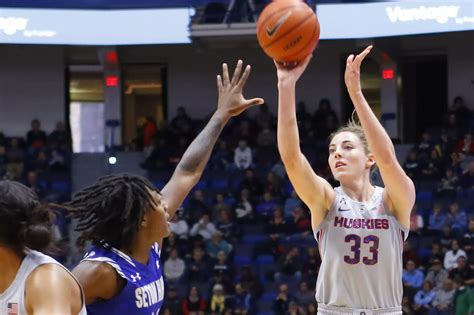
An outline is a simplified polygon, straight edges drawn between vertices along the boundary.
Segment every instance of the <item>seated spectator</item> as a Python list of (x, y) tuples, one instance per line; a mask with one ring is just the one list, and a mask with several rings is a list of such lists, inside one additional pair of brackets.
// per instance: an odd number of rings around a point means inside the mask
[(192, 119), (189, 117), (184, 107), (180, 106), (177, 110), (176, 116), (172, 119), (170, 125), (174, 132), (180, 136), (188, 137), (192, 135), (189, 134), (192, 133), (193, 123)]
[(257, 298), (260, 297), (263, 291), (263, 288), (258, 277), (254, 275), (254, 274), (251, 267), (249, 266), (243, 266), (239, 275), (237, 279), (242, 285), (245, 290), (250, 293), (253, 297)]
[(208, 266), (207, 262), (204, 257), (204, 252), (201, 248), (197, 247), (198, 248), (194, 248), (192, 258), (186, 265), (187, 267), (186, 272), (187, 270), (187, 277), (188, 283), (197, 284), (206, 283), (209, 278), (208, 271)]
[(196, 286), (192, 286), (189, 291), (187, 298), (182, 301), (182, 314), (185, 315), (204, 315), (206, 310), (206, 301), (201, 296), (199, 293), (198, 289)]
[(295, 301), (290, 301), (288, 308), (288, 310), (286, 314), (291, 315), (305, 315), (305, 309), (297, 304)]
[(406, 268), (403, 272), (402, 279), (404, 288), (404, 292), (405, 292), (411, 297), (421, 288), (423, 283), (424, 277), (423, 273), (418, 269), (414, 261), (410, 260), (406, 263)]
[(232, 243), (236, 242), (240, 237), (240, 231), (239, 226), (232, 221), (231, 215), (229, 210), (228, 209), (224, 209), (220, 211), (219, 218), (216, 223), (215, 225), (217, 230), (221, 232), (225, 240)]
[(439, 141), (435, 146), (435, 147), (438, 151), (445, 165), (449, 162), (451, 152), (453, 152), (454, 144), (453, 140), (449, 137), (448, 133), (443, 129), (441, 132)]
[(266, 180), (263, 187), (264, 187), (264, 192), (268, 192), (270, 193), (276, 198), (280, 199), (283, 194), (283, 189), (281, 179), (273, 173), (269, 172), (267, 175)]
[(414, 248), (418, 248), (418, 246), (420, 235), (424, 226), (424, 222), (423, 217), (419, 214), (418, 213), (418, 208), (416, 204), (415, 204), (410, 214), (410, 232), (409, 236), (410, 240), (411, 241)]
[(165, 291), (166, 297), (165, 297), (162, 309), (163, 314), (174, 315), (181, 315), (182, 313), (182, 307), (181, 302), (179, 298), (178, 293), (175, 286), (173, 285), (167, 285)]
[(239, 190), (247, 189), (250, 193), (250, 198), (255, 199), (261, 195), (262, 191), (262, 185), (260, 181), (258, 180), (254, 174), (253, 170), (249, 169), (245, 170), (245, 176), (239, 187)]
[(30, 159), (27, 164), (27, 170), (30, 171), (36, 171), (40, 177), (46, 174), (49, 169), (49, 157), (46, 151), (42, 150), (41, 150)]
[(179, 283), (181, 280), (185, 272), (185, 262), (178, 255), (178, 249), (174, 248), (170, 250), (169, 258), (165, 261), (163, 269), (166, 281), (173, 283)]
[(438, 185), (437, 191), (437, 195), (442, 198), (444, 197), (448, 198), (453, 199), (455, 198), (457, 189), (459, 186), (459, 179), (458, 177), (451, 168), (447, 168), (444, 177), (442, 177)]
[(170, 226), (170, 232), (174, 233), (179, 239), (184, 240), (188, 239), (189, 229), (187, 222), (182, 218), (183, 214), (183, 209), (179, 208), (171, 219)]
[(320, 259), (319, 251), (314, 247), (308, 247), (306, 250), (306, 255), (303, 266), (303, 277), (307, 282), (312, 284), (316, 282), (317, 278), (317, 274), (319, 270), (321, 262), (321, 257)]
[(298, 197), (295, 190), (292, 190), (291, 194), (292, 195), (285, 200), (284, 209), (284, 217), (287, 218), (291, 218), (293, 215), (293, 210), (301, 205), (301, 201)]
[(209, 314), (212, 315), (219, 315), (223, 314), (226, 308), (226, 299), (223, 286), (220, 284), (215, 284), (212, 290), (212, 294), (210, 298), (209, 309)]
[(278, 294), (274, 302), (273, 306), (273, 310), (275, 315), (286, 315), (289, 308), (290, 301), (294, 300), (292, 296), (289, 294), (288, 285), (283, 283), (284, 284), (280, 284)]
[(418, 154), (418, 158), (423, 161), (428, 159), (431, 153), (434, 148), (434, 142), (432, 139), (432, 135), (430, 132), (426, 131), (424, 132), (423, 132), (421, 141), (415, 147)]
[(269, 192), (265, 192), (262, 199), (261, 200), (258, 204), (256, 208), (256, 212), (258, 216), (262, 219), (264, 219), (272, 215), (272, 214), (277, 206), (277, 202), (274, 200), (274, 196)]
[(303, 280), (299, 283), (298, 292), (297, 290), (294, 296), (294, 297), (298, 305), (306, 309), (309, 305), (314, 303), (315, 302), (314, 291), (309, 289), (308, 282)]
[(38, 196), (41, 200), (46, 197), (46, 187), (45, 187), (39, 183), (38, 177), (38, 173), (34, 171), (28, 171), (28, 172), (26, 176), (26, 181), (25, 185), (35, 191)]
[(222, 251), (224, 252), (226, 256), (228, 256), (232, 250), (233, 246), (223, 239), (222, 238), (222, 234), (221, 232), (216, 230), (212, 235), (211, 239), (207, 241), (206, 250), (207, 255), (212, 258), (216, 259), (219, 252)]
[(23, 173), (25, 158), (25, 152), (20, 147), (18, 138), (10, 138), (10, 145), (7, 150), (7, 160), (8, 158), (7, 171), (8, 177), (12, 180), (19, 180)]
[(235, 292), (232, 298), (232, 306), (234, 310), (234, 315), (247, 315), (256, 314), (256, 302), (254, 297), (249, 293), (248, 293), (240, 282), (235, 284)]
[(442, 267), (441, 259), (435, 258), (432, 263), (432, 266), (428, 272), (426, 276), (425, 281), (429, 281), (433, 286), (435, 290), (440, 289), (443, 285), (445, 281), (448, 277), (448, 272), (444, 269)]
[(451, 243), (451, 249), (446, 252), (445, 254), (444, 261), (444, 268), (449, 271), (454, 270), (452, 269), (457, 268), (458, 264), (458, 258), (462, 256), (466, 258), (466, 253), (461, 249), (459, 248), (459, 244), (458, 240), (454, 239), (453, 239)]
[(442, 251), (441, 245), (439, 243), (435, 242), (434, 241), (431, 245), (431, 253), (427, 256), (425, 261), (424, 264), (426, 268), (427, 269), (432, 266), (435, 260), (440, 260), (438, 261), (442, 262), (444, 258), (444, 254)]
[(402, 300), (402, 309), (403, 315), (414, 315), (414, 312), (412, 307), (411, 298), (407, 295), (404, 294)]
[(407, 262), (411, 260), (414, 262), (415, 262), (416, 266), (420, 266), (422, 261), (421, 258), (417, 252), (417, 251), (412, 248), (412, 246), (411, 242), (408, 241), (404, 243), (403, 254), (403, 264), (406, 268), (407, 264)]
[(217, 230), (212, 222), (210, 222), (210, 219), (208, 214), (203, 214), (200, 220), (193, 225), (190, 231), (190, 235), (194, 237), (194, 236), (199, 235), (206, 241), (211, 240), (212, 237)]
[(244, 170), (250, 168), (253, 162), (253, 156), (251, 148), (248, 146), (246, 141), (244, 140), (239, 140), (238, 146), (234, 151), (234, 163), (237, 169), (242, 170)]
[(451, 203), (449, 207), (449, 211), (447, 215), (447, 221), (454, 233), (458, 234), (464, 232), (467, 226), (467, 220), (466, 213), (462, 210), (459, 209), (459, 203), (455, 201), (455, 202)]
[(438, 152), (435, 148), (432, 148), (430, 155), (425, 159), (423, 161), (421, 165), (420, 172), (420, 177), (424, 179), (431, 180), (439, 179), (440, 178), (442, 174), (441, 172), (444, 168), (444, 166), (441, 158)]
[(311, 303), (313, 304), (308, 305), (308, 307), (306, 311), (306, 315), (317, 315), (317, 305), (315, 303)]
[(41, 124), (39, 120), (35, 119), (31, 121), (31, 130), (27, 132), (26, 139), (26, 144), (29, 150), (33, 149), (33, 151), (28, 152), (33, 153), (42, 148), (45, 147), (47, 139), (46, 133), (42, 130), (41, 129)]
[(454, 315), (463, 315), (472, 313), (473, 304), (472, 299), (473, 301), (473, 294), (472, 289), (464, 284), (464, 279), (458, 277), (454, 279), (456, 291), (454, 297)]
[(296, 241), (313, 240), (314, 238), (312, 234), (311, 224), (311, 220), (301, 205), (300, 207), (296, 207), (293, 211), (293, 217), (290, 222), (288, 232), (289, 236), (288, 239), (292, 241)]
[(467, 168), (460, 177), (459, 183), (461, 188), (464, 189), (474, 189), (474, 161), (470, 161), (467, 167)]
[(467, 263), (467, 258), (464, 256), (459, 256), (457, 259), (457, 267), (453, 268), (449, 273), (449, 277), (452, 279), (459, 277), (464, 280), (464, 284), (466, 285), (470, 285), (474, 284), (474, 272)]
[(338, 119), (337, 115), (333, 109), (331, 108), (331, 104), (329, 100), (325, 98), (321, 99), (318, 105), (318, 109), (314, 112), (313, 117), (313, 121), (315, 126), (321, 126), (326, 122), (328, 118), (333, 118), (336, 122), (337, 125), (338, 123)]
[(300, 256), (299, 247), (293, 247), (285, 254), (281, 255), (277, 262), (276, 267), (276, 272), (274, 276), (276, 282), (281, 283), (279, 282), (287, 281), (293, 279), (296, 281), (301, 281), (302, 275), (302, 257)]
[(240, 197), (236, 205), (235, 210), (235, 215), (238, 220), (242, 222), (248, 222), (253, 219), (253, 206), (252, 202), (250, 198), (250, 194), (248, 189), (242, 189), (240, 192)]
[(260, 129), (264, 129), (264, 128), (272, 125), (275, 119), (274, 115), (273, 114), (269, 109), (269, 107), (267, 103), (261, 104), (263, 105), (258, 106), (258, 112), (255, 116), (255, 121), (257, 125)]
[(219, 140), (218, 144), (213, 152), (209, 162), (209, 167), (214, 170), (223, 171), (231, 169), (231, 165), (233, 164), (233, 153), (228, 147), (228, 143), (224, 140)]
[(440, 239), (440, 243), (442, 248), (442, 251), (445, 252), (451, 247), (452, 240), (456, 239), (455, 238), (455, 236), (449, 224), (445, 224), (443, 227), (442, 232)]
[(72, 142), (70, 133), (67, 130), (64, 123), (60, 121), (56, 123), (56, 126), (52, 133), (48, 136), (48, 143), (49, 145), (53, 145), (60, 148), (68, 150), (71, 150), (72, 146)]
[(436, 295), (436, 292), (433, 290), (432, 285), (429, 281), (424, 281), (422, 288), (422, 290), (419, 290), (416, 294), (414, 298), (414, 304), (413, 308), (415, 312), (415, 314), (427, 314)]
[(469, 220), (468, 228), (466, 232), (463, 236), (461, 240), (461, 244), (463, 245), (463, 249), (469, 257), (473, 254), (474, 244), (474, 217)]
[(449, 315), (452, 313), (455, 290), (453, 287), (453, 282), (450, 278), (446, 278), (443, 283), (442, 287), (436, 290), (436, 296), (432, 303), (432, 307), (429, 313), (431, 315)]
[(189, 201), (188, 205), (186, 207), (185, 215), (185, 219), (191, 224), (193, 224), (199, 220), (205, 214), (209, 214), (212, 212), (210, 208), (205, 201), (204, 192), (200, 189), (196, 189), (193, 194)]
[(230, 209), (230, 205), (226, 203), (224, 196), (224, 194), (220, 192), (219, 192), (215, 194), (215, 198), (214, 203), (212, 206), (212, 210), (211, 217), (215, 219), (220, 217), (221, 211)]
[(260, 148), (265, 149), (271, 149), (275, 147), (276, 145), (276, 134), (269, 126), (265, 126), (258, 135), (257, 138), (256, 143)]
[(429, 220), (428, 229), (431, 233), (435, 235), (439, 235), (442, 233), (442, 229), (443, 227), (446, 223), (446, 215), (443, 213), (442, 208), (442, 204), (436, 201), (433, 205), (433, 209), (429, 216)]
[(406, 173), (411, 179), (415, 180), (419, 178), (419, 176), (421, 168), (421, 164), (419, 158), (418, 160), (418, 155), (415, 149), (411, 149), (403, 165), (403, 168)]
[(213, 284), (219, 283), (223, 285), (226, 292), (228, 292), (232, 289), (231, 284), (232, 286), (232, 280), (234, 277), (234, 272), (233, 267), (226, 257), (228, 257), (224, 251), (219, 251), (217, 254), (216, 261), (212, 268), (212, 277), (210, 282), (212, 286)]
[(474, 155), (474, 142), (472, 138), (472, 134), (469, 132), (467, 132), (462, 139), (458, 141), (455, 148), (455, 152), (459, 153), (460, 152), (461, 152), (467, 155)]

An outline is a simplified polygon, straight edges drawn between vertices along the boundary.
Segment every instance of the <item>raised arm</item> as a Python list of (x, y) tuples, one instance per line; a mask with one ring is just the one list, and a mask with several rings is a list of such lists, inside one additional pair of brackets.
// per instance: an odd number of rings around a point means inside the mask
[(410, 222), (410, 213), (415, 201), (415, 190), (413, 182), (406, 174), (398, 162), (392, 142), (385, 130), (371, 109), (362, 92), (360, 82), (360, 66), (365, 57), (370, 53), (372, 46), (368, 46), (363, 52), (356, 56), (350, 55), (347, 60), (345, 75), (345, 82), (351, 99), (353, 103), (363, 129), (367, 138), (369, 147), (374, 156), (385, 186), (385, 199), (388, 205), (389, 210), (393, 212), (399, 222), (404, 226), (409, 228)]
[(295, 91), (296, 83), (310, 61), (311, 57), (308, 58), (295, 67), (291, 68), (275, 62), (277, 68), (279, 96), (277, 138), (279, 152), (290, 180), (299, 196), (311, 210), (311, 218), (313, 228), (318, 227), (326, 215), (335, 196), (333, 189), (327, 181), (320, 176), (316, 175), (308, 161), (301, 151), (296, 115), (295, 102)]
[(217, 139), (225, 125), (232, 116), (236, 116), (251, 106), (264, 103), (263, 99), (259, 98), (254, 98), (247, 101), (242, 94), (243, 88), (250, 73), (251, 66), (247, 65), (242, 75), (242, 61), (239, 60), (232, 78), (230, 80), (227, 64), (223, 64), (223, 74), (217, 76), (218, 95), (219, 93), (217, 109), (207, 125), (193, 141), (185, 152), (170, 180), (162, 190), (162, 200), (166, 202), (168, 206), (168, 212), (171, 218), (190, 191), (198, 181), (201, 176), (210, 156)]
[(78, 315), (81, 309), (83, 302), (81, 296), (81, 289), (79, 285), (67, 271), (61, 266), (54, 264), (46, 264), (38, 267), (31, 273), (26, 282), (25, 287), (25, 307), (28, 314), (41, 315), (57, 314), (72, 315)]

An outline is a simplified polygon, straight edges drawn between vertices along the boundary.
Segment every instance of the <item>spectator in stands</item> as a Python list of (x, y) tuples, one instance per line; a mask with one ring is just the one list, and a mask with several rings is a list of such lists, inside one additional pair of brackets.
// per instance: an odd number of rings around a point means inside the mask
[(174, 132), (181, 136), (189, 136), (193, 126), (193, 122), (192, 120), (188, 115), (184, 107), (180, 106), (181, 107), (178, 107), (176, 116), (171, 120), (171, 124), (170, 125)]
[(71, 136), (69, 132), (67, 130), (63, 121), (58, 121), (55, 128), (48, 137), (48, 143), (49, 145), (53, 145), (66, 150), (71, 150), (72, 144)]
[(212, 290), (212, 294), (210, 298), (209, 307), (210, 315), (219, 315), (224, 314), (224, 312), (226, 308), (226, 299), (223, 286), (220, 284), (215, 284)]
[(204, 192), (200, 189), (196, 189), (193, 194), (189, 201), (188, 205), (185, 212), (185, 217), (190, 224), (194, 224), (196, 222), (201, 218), (203, 214), (210, 214), (211, 210), (205, 201)]
[[(275, 148), (276, 144), (276, 135), (275, 131), (270, 128), (269, 126), (265, 126), (259, 134), (258, 134), (256, 142), (259, 148), (264, 149), (270, 150)], [(272, 151), (269, 152), (272, 153)]]
[(455, 141), (459, 138), (462, 133), (462, 128), (459, 123), (458, 119), (454, 113), (448, 113), (447, 118), (447, 120), (443, 128), (446, 132), (451, 141)]
[(411, 297), (420, 289), (423, 283), (424, 277), (423, 273), (419, 270), (413, 260), (409, 260), (406, 264), (406, 268), (403, 272), (402, 279), (403, 280), (404, 292)]
[(436, 201), (433, 205), (433, 209), (429, 216), (429, 220), (428, 229), (431, 233), (431, 234), (439, 236), (441, 234), (443, 226), (446, 224), (446, 215), (443, 213), (442, 204)]
[(281, 254), (282, 250), (280, 246), (280, 241), (284, 239), (288, 231), (288, 227), (287, 223), (282, 214), (282, 210), (275, 210), (273, 214), (273, 218), (265, 223), (264, 231), (268, 238), (263, 243), (258, 245), (254, 248), (256, 255), (261, 254), (267, 254), (277, 256)]
[(300, 256), (299, 247), (291, 247), (286, 254), (281, 255), (277, 262), (276, 267), (276, 272), (274, 276), (276, 282), (280, 283), (284, 281), (292, 280), (292, 279), (298, 282), (302, 280), (302, 257)]
[(307, 315), (317, 315), (317, 305), (314, 303), (310, 304), (309, 304), (307, 308)]
[(467, 224), (467, 220), (466, 213), (462, 210), (459, 209), (459, 203), (455, 201), (451, 203), (449, 207), (449, 211), (447, 215), (447, 221), (450, 225), (454, 233), (458, 234), (463, 232), (466, 228)]
[(405, 162), (403, 165), (403, 168), (406, 173), (410, 178), (414, 179), (418, 179), (420, 174), (421, 164), (418, 158), (417, 150), (413, 149), (412, 148), (409, 152)]
[(165, 261), (164, 265), (164, 269), (163, 269), (166, 281), (170, 283), (177, 283), (181, 282), (181, 280), (185, 272), (185, 264), (184, 260), (179, 257), (177, 248), (174, 248), (170, 250), (169, 258)]
[(280, 199), (282, 197), (283, 193), (283, 189), (281, 179), (273, 173), (272, 172), (268, 172), (266, 178), (266, 180), (264, 184), (264, 192), (268, 192), (272, 194), (276, 199)]
[(18, 138), (10, 138), (10, 145), (7, 151), (7, 160), (8, 158), (7, 171), (8, 177), (13, 180), (19, 180), (23, 172), (25, 160), (25, 155), (24, 151), (20, 147)]
[(216, 230), (212, 235), (211, 239), (207, 241), (206, 250), (206, 254), (210, 257), (216, 260), (218, 252), (222, 251), (224, 252), (226, 256), (228, 256), (232, 250), (233, 246), (222, 238), (222, 234), (220, 231)]
[(250, 266), (243, 266), (240, 273), (238, 278), (237, 279), (242, 285), (245, 290), (250, 293), (253, 297), (257, 298), (261, 296), (263, 289), (259, 279), (257, 276), (255, 276)]
[(189, 227), (187, 223), (183, 218), (183, 208), (178, 208), (175, 215), (171, 218), (170, 227), (170, 232), (175, 234), (179, 239), (184, 240), (188, 239)]
[(454, 144), (453, 140), (449, 137), (448, 133), (443, 129), (441, 132), (439, 141), (435, 146), (439, 153), (445, 165), (447, 165), (450, 160), (450, 155), (452, 151), (453, 153)]
[(232, 220), (230, 212), (228, 209), (223, 209), (220, 211), (219, 218), (215, 225), (218, 231), (222, 233), (224, 239), (229, 242), (234, 243), (240, 238), (240, 234), (241, 234), (239, 227), (239, 225), (235, 224)]
[(227, 210), (231, 207), (226, 203), (223, 192), (216, 192), (214, 196), (214, 203), (212, 206), (212, 210), (211, 217), (214, 219), (220, 218), (219, 217), (222, 210)]
[(402, 299), (402, 307), (403, 315), (414, 315), (414, 312), (412, 307), (411, 298), (407, 295), (405, 293)]
[(422, 289), (417, 292), (414, 298), (414, 303), (413, 308), (415, 312), (415, 314), (427, 314), (430, 308), (431, 308), (431, 304), (436, 296), (436, 292), (433, 290), (431, 282), (427, 281), (424, 281), (422, 288)]
[(467, 263), (467, 258), (464, 256), (459, 256), (456, 261), (457, 261), (457, 267), (456, 267), (449, 272), (449, 276), (451, 279), (455, 279), (457, 277), (461, 277), (459, 278), (463, 279), (465, 285), (470, 285), (474, 284), (474, 272)]
[(472, 134), (470, 132), (466, 132), (463, 138), (457, 142), (455, 149), (455, 152), (461, 152), (467, 155), (474, 155), (474, 142), (472, 138)]
[(288, 240), (293, 241), (298, 241), (296, 242), (315, 239), (312, 234), (310, 217), (308, 217), (307, 212), (303, 208), (303, 206), (298, 206), (293, 211), (292, 219), (289, 225), (288, 232), (289, 235)]
[(255, 115), (255, 119), (256, 123), (260, 130), (262, 130), (265, 128), (271, 128), (272, 124), (274, 123), (275, 117), (271, 111), (269, 111), (269, 108), (267, 103), (263, 103), (265, 104), (260, 105), (258, 109), (258, 113)]
[(415, 262), (416, 266), (420, 266), (422, 261), (421, 262), (421, 258), (419, 255), (416, 250), (414, 250), (412, 245), (410, 241), (406, 241), (404, 244), (403, 253), (403, 264), (406, 268), (408, 261), (410, 261), (411, 260)]
[(39, 120), (35, 119), (31, 121), (31, 130), (27, 132), (26, 139), (26, 144), (28, 148), (30, 154), (31, 154), (42, 148), (46, 145), (47, 138), (46, 133), (42, 130), (41, 129), (41, 124)]
[(319, 255), (319, 252), (316, 247), (308, 247), (306, 250), (306, 255), (303, 266), (303, 279), (304, 279), (309, 283), (316, 283), (317, 275), (318, 272), (320, 267), (321, 261), (321, 259)]
[(301, 205), (301, 201), (298, 197), (295, 190), (294, 189), (291, 191), (291, 195), (285, 201), (284, 208), (284, 217), (287, 218), (291, 218), (293, 215), (293, 210)]
[(234, 277), (234, 270), (232, 264), (228, 261), (228, 257), (224, 251), (219, 251), (217, 254), (214, 265), (212, 267), (212, 277), (210, 280), (211, 288), (214, 284), (219, 283), (223, 285), (226, 292), (229, 292), (232, 288), (232, 281)]
[(6, 174), (8, 159), (6, 153), (6, 149), (4, 145), (0, 144), (0, 180), (3, 179)]
[(448, 277), (448, 272), (444, 269), (442, 267), (441, 260), (437, 258), (434, 258), (432, 262), (432, 266), (428, 272), (426, 276), (425, 281), (429, 281), (433, 286), (436, 290), (441, 288)]
[(153, 117), (149, 116), (148, 116), (144, 125), (143, 136), (143, 148), (147, 156), (148, 156), (152, 153), (155, 136), (157, 132), (157, 126), (155, 121)]
[(205, 241), (211, 240), (212, 237), (217, 230), (216, 229), (214, 225), (210, 220), (209, 214), (204, 213), (199, 221), (194, 224), (190, 231), (190, 235), (194, 237), (194, 236), (198, 235), (202, 237)]
[(264, 221), (274, 213), (276, 206), (277, 208), (277, 203), (274, 198), (274, 197), (271, 192), (264, 192), (263, 197), (256, 207), (256, 212), (259, 217)]
[(240, 282), (235, 284), (235, 294), (233, 295), (233, 299), (232, 303), (234, 311), (234, 315), (256, 315), (256, 307), (255, 298), (249, 293), (246, 290)]
[(209, 277), (208, 270), (208, 266), (207, 262), (204, 257), (204, 252), (201, 247), (196, 247), (193, 251), (192, 259), (186, 264), (187, 270), (187, 277), (188, 283), (194, 284), (207, 283)]
[(467, 315), (465, 314), (471, 315), (474, 307), (474, 301), (473, 293), (472, 289), (464, 284), (464, 280), (458, 277), (454, 279), (456, 291), (454, 297), (454, 315)]
[(240, 190), (245, 189), (247, 189), (250, 193), (250, 195), (252, 199), (256, 199), (261, 196), (260, 195), (262, 191), (262, 185), (255, 175), (253, 170), (249, 169), (245, 170), (245, 177), (241, 183), (239, 187)]
[(474, 243), (474, 217), (471, 217), (469, 220), (468, 228), (466, 232), (463, 236), (461, 240), (461, 244), (462, 244), (464, 250), (468, 256), (472, 256), (473, 255)]
[(299, 101), (297, 104), (297, 108), (296, 113), (298, 126), (302, 126), (305, 121), (311, 121), (311, 114), (307, 111), (306, 104), (304, 101)]
[(33, 171), (28, 171), (27, 175), (26, 176), (26, 186), (33, 190), (38, 196), (40, 200), (44, 199), (45, 196), (46, 198), (46, 190), (44, 186), (39, 183), (38, 176), (37, 172)]
[(306, 308), (311, 304), (315, 302), (314, 291), (315, 290), (310, 290), (308, 286), (308, 282), (303, 280), (299, 283), (298, 290), (295, 294), (294, 297), (297, 302), (298, 305), (304, 308)]
[(449, 224), (445, 224), (443, 227), (442, 232), (440, 239), (440, 243), (442, 248), (442, 251), (445, 252), (451, 247), (451, 244), (455, 237), (450, 225)]
[(293, 301), (293, 297), (289, 294), (288, 289), (288, 285), (284, 283), (281, 283), (279, 287), (279, 291), (277, 296), (275, 299), (273, 306), (273, 310), (275, 315), (286, 315), (289, 308), (290, 301)]
[(204, 315), (206, 310), (206, 301), (202, 298), (200, 294), (199, 295), (198, 287), (194, 286), (192, 286), (189, 291), (188, 297), (182, 301), (182, 314), (185, 315)]
[(49, 157), (46, 151), (42, 150), (37, 152), (36, 156), (29, 160), (27, 164), (27, 170), (32, 170), (37, 172), (40, 177), (41, 177), (46, 174), (49, 168)]
[(447, 115), (453, 115), (457, 118), (456, 119), (459, 124), (461, 130), (466, 130), (468, 127), (470, 121), (471, 115), (471, 113), (469, 109), (465, 106), (463, 97), (458, 96), (454, 98), (452, 105), (448, 108), (447, 113)]
[(182, 305), (178, 295), (178, 293), (175, 286), (170, 284), (165, 287), (166, 288), (165, 292), (166, 296), (164, 300), (163, 309), (162, 307), (163, 314), (172, 315), (181, 315), (182, 313)]
[(418, 158), (423, 161), (424, 161), (429, 157), (431, 153), (434, 148), (434, 142), (432, 139), (432, 135), (430, 132), (426, 131), (424, 132), (423, 132), (421, 141), (416, 145), (416, 150), (418, 154)]
[(254, 217), (253, 210), (254, 207), (250, 198), (250, 194), (249, 190), (244, 188), (244, 189), (240, 190), (240, 197), (236, 205), (235, 210), (235, 215), (239, 222), (250, 222), (253, 218)]
[(338, 118), (335, 112), (331, 107), (331, 104), (329, 100), (325, 98), (323, 98), (319, 103), (318, 108), (314, 113), (313, 117), (313, 121), (315, 126), (323, 126), (328, 119), (332, 119), (335, 120), (336, 124), (338, 124)]
[(290, 301), (288, 308), (287, 315), (305, 315), (305, 309), (297, 304), (295, 301)]
[(220, 140), (213, 153), (210, 160), (209, 167), (214, 170), (219, 171), (225, 171), (230, 169), (233, 162), (233, 153), (228, 147), (228, 143), (224, 140)]
[(234, 151), (234, 163), (237, 169), (242, 170), (248, 169), (252, 164), (253, 162), (253, 156), (251, 148), (248, 146), (246, 141), (242, 139), (240, 140), (239, 141), (238, 146)]
[(466, 189), (474, 189), (474, 161), (469, 162), (469, 163), (467, 168), (460, 177), (460, 181), (459, 181), (461, 188)]
[(444, 268), (450, 271), (457, 267), (458, 265), (458, 258), (461, 256), (466, 257), (466, 253), (461, 249), (459, 247), (459, 242), (457, 239), (453, 239), (451, 243), (451, 249), (449, 250), (445, 253), (444, 262)]
[(459, 185), (459, 177), (454, 173), (453, 169), (449, 167), (449, 168), (446, 169), (445, 174), (441, 179), (438, 185), (437, 191), (437, 195), (442, 198), (448, 198), (451, 200), (455, 198), (456, 196), (456, 192)]
[(250, 120), (247, 116), (245, 111), (244, 113), (243, 113), (239, 116), (238, 120), (239, 122), (237, 126), (234, 130), (234, 134), (233, 137), (237, 143), (238, 140), (245, 140), (249, 146), (253, 145), (255, 140), (255, 136), (257, 133), (256, 129), (252, 120)]
[(444, 168), (443, 162), (437, 150), (433, 147), (431, 151), (429, 156), (423, 160), (420, 171), (420, 175), (422, 179), (433, 180), (438, 179), (442, 176), (442, 171)]
[(454, 295), (456, 290), (453, 287), (453, 282), (450, 278), (446, 278), (443, 283), (442, 287), (436, 290), (436, 296), (432, 303), (432, 307), (429, 313), (431, 315), (448, 315), (452, 314)]
[(435, 260), (440, 260), (438, 261), (442, 262), (444, 258), (444, 254), (442, 251), (441, 245), (439, 243), (435, 242), (434, 241), (431, 245), (431, 252), (427, 257), (424, 264), (427, 270), (431, 265), (433, 265)]
[(414, 204), (413, 208), (410, 214), (410, 232), (409, 237), (412, 244), (414, 248), (418, 248), (419, 238), (420, 240), (420, 235), (424, 226), (424, 222), (423, 217), (419, 214), (418, 213), (418, 209), (417, 204)]

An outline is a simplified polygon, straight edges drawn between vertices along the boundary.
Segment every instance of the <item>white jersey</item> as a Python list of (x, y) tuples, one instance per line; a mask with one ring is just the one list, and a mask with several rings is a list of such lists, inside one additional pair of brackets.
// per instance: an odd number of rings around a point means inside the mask
[(408, 235), (408, 230), (401, 225), (394, 216), (387, 212), (383, 197), (383, 188), (377, 186), (370, 201), (364, 203), (353, 200), (344, 193), (341, 187), (337, 187), (335, 200), (325, 219), (314, 233), (317, 241), (322, 261), (316, 285), (316, 299), (321, 314), (354, 314), (353, 310), (362, 310), (356, 314), (401, 314), (401, 305), (403, 293), (402, 278), (403, 263), (402, 258), (403, 245)]
[[(25, 308), (24, 301), (25, 282), (29, 275), (39, 266), (45, 264), (56, 264), (62, 267), (77, 281), (67, 269), (54, 259), (37, 251), (30, 250), (23, 260), (14, 280), (7, 290), (0, 295), (0, 315), (27, 315), (27, 312)], [(85, 305), (83, 302), (83, 307), (78, 315), (87, 315)], [(84, 296), (81, 288), (82, 300), (84, 301)]]

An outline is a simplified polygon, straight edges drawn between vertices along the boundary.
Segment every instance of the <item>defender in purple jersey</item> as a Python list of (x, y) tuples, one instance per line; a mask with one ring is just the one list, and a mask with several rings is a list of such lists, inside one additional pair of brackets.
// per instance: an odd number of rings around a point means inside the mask
[[(345, 82), (361, 124), (351, 122), (330, 135), (328, 162), (334, 178), (340, 182), (340, 187), (334, 188), (323, 178), (315, 174), (309, 163), (300, 150), (295, 107), (295, 85), (312, 57), (297, 65), (288, 65), (276, 63), (278, 79), (279, 97), (278, 128), (278, 147), (289, 177), (297, 193), (310, 209), (312, 226), (322, 259), (316, 287), (316, 300), (318, 304), (318, 314), (401, 314), (402, 290), (402, 251), (409, 227), (409, 216), (415, 200), (415, 187), (399, 164), (390, 138), (372, 111), (362, 93), (360, 81), (360, 65), (373, 47), (369, 46), (358, 56), (349, 55), (346, 63)], [(376, 187), (370, 183), (370, 172), (376, 162), (386, 188)]]
[(84, 288), (87, 309), (90, 314), (139, 315), (157, 315), (163, 302), (164, 292), (163, 274), (159, 259), (163, 238), (169, 234), (169, 219), (173, 217), (177, 209), (200, 178), (220, 132), (232, 116), (236, 116), (251, 106), (264, 103), (263, 99), (257, 98), (246, 100), (241, 93), (250, 72), (250, 65), (242, 72), (243, 63), (239, 60), (232, 78), (229, 77), (227, 65), (223, 63), (223, 74), (217, 76), (217, 82), (219, 95), (217, 109), (209, 122), (187, 149), (170, 180), (160, 192), (147, 180), (141, 177), (129, 175), (112, 175), (101, 178), (93, 185), (75, 194), (68, 206), (74, 218), (78, 220), (77, 230), (83, 231), (83, 238), (93, 241), (94, 247), (73, 271)]

